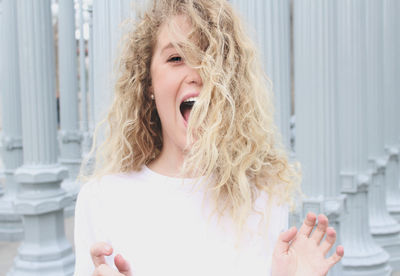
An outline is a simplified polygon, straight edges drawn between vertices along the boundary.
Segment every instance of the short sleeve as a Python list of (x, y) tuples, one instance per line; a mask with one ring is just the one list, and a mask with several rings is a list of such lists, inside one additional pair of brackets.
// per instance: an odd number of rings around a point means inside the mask
[[(107, 234), (107, 214), (105, 204), (105, 199), (104, 192), (102, 188), (102, 181), (92, 181), (83, 185), (78, 195), (75, 210), (74, 242), (75, 244), (75, 271), (74, 276), (84, 276), (91, 275), (95, 269), (90, 254), (90, 249), (95, 242), (105, 242), (111, 244)], [(114, 268), (115, 266), (113, 261), (114, 253), (110, 256), (106, 256), (105, 259), (107, 264)]]
[(92, 200), (93, 198), (93, 186), (94, 184), (90, 182), (84, 185), (81, 189), (78, 195), (75, 210), (74, 240), (75, 246), (75, 271), (74, 276), (86, 276), (91, 275), (94, 270), (94, 266), (91, 259), (90, 252), (90, 248), (95, 241), (95, 236), (94, 229), (96, 226), (94, 222), (93, 214), (92, 210), (93, 204)]
[(281, 218), (280, 225), (280, 232), (282, 232), (288, 230), (289, 220), (289, 209), (287, 205), (279, 205), (278, 207), (279, 211), (278, 212), (280, 213), (279, 216)]
[(277, 205), (276, 200), (274, 205), (271, 209), (270, 222), (269, 226), (270, 230), (272, 250), (275, 246), (275, 244), (280, 234), (288, 229), (289, 219), (289, 210), (287, 205), (285, 204), (278, 204)]

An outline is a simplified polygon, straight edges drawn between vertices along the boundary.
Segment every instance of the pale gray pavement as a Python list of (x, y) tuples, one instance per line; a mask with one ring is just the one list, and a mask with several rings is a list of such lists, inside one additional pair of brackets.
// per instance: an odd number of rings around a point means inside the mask
[[(7, 242), (0, 242), (0, 276), (5, 276), (7, 272), (11, 266), (14, 258), (17, 253), (18, 245), (19, 247), (19, 242), (13, 242), (15, 243)], [(74, 224), (73, 217), (70, 217), (65, 220), (65, 226), (67, 239), (73, 244), (73, 230)], [(400, 276), (400, 272), (396, 272), (391, 275), (394, 276)]]

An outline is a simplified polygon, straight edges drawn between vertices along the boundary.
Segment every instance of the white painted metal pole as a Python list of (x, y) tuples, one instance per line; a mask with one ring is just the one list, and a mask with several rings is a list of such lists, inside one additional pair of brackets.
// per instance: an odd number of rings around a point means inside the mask
[(368, 136), (367, 134), (369, 160), (371, 169), (372, 181), (369, 194), (369, 204), (370, 226), (371, 232), (376, 241), (390, 254), (390, 263), (394, 270), (400, 270), (400, 225), (389, 215), (386, 205), (386, 174), (388, 166), (388, 158), (385, 157), (383, 146), (384, 142), (383, 131), (383, 120), (379, 118), (383, 115), (383, 98), (385, 97), (383, 91), (383, 14), (384, 1), (367, 0), (366, 20), (367, 24), (366, 40), (367, 50), (366, 69), (367, 67), (367, 84), (366, 88), (368, 103), (368, 108), (365, 112), (365, 117), (368, 123)]
[(84, 25), (85, 23), (83, 9), (83, 1), (79, 0), (79, 34), (80, 32), (79, 41), (79, 60), (80, 68), (79, 72), (80, 80), (80, 89), (81, 111), (81, 131), (83, 136), (82, 147), (82, 154), (84, 155), (90, 151), (91, 145), (91, 135), (87, 132), (89, 131), (88, 126), (88, 111), (87, 96), (88, 98), (87, 91), (87, 85), (86, 54), (86, 44), (84, 36)]
[(338, 150), (337, 115), (336, 111), (337, 105), (337, 99), (335, 95), (337, 87), (336, 68), (336, 44), (336, 20), (336, 8), (334, 2), (322, 0), (317, 2), (301, 1), (295, 1), (295, 42), (295, 89), (296, 95), (295, 99), (296, 107), (296, 156), (302, 164), (303, 176), (302, 190), (309, 199), (328, 198), (336, 198), (340, 193), (338, 173), (339, 157)]
[[(110, 104), (113, 98), (115, 77), (113, 65), (116, 59), (117, 48), (124, 33), (121, 23), (125, 20), (134, 18), (135, 12), (132, 7), (132, 3), (139, 4), (144, 2), (140, 0), (131, 1), (129, 0), (117, 0), (113, 1), (103, 0), (98, 0), (93, 2), (93, 34), (91, 38), (93, 45), (92, 57), (93, 81), (93, 98), (90, 100), (95, 112), (94, 117), (94, 124), (96, 125), (104, 119), (107, 113)], [(104, 137), (100, 131), (96, 140), (99, 144), (103, 141)]]
[(41, 275), (45, 276), (56, 275), (72, 275), (74, 267), (74, 256), (71, 245), (65, 238), (63, 209), (71, 203), (71, 199), (60, 186), (62, 180), (67, 177), (68, 171), (57, 162), (58, 157), (57, 136), (55, 78), (55, 60), (52, 19), (49, 0), (32, 1), (18, 0), (17, 5), (20, 75), (21, 83), (21, 94), (24, 165), (18, 169), (15, 174), (17, 180), (21, 186), (15, 205), (15, 210), (22, 215), (25, 229), (24, 239), (19, 249), (13, 265), (8, 275), (13, 276)]
[(1, 151), (5, 177), (5, 187), (3, 196), (0, 199), (0, 240), (7, 241), (13, 241), (22, 239), (23, 235), (23, 228), (21, 218), (13, 209), (13, 202), (16, 197), (18, 189), (18, 184), (15, 179), (15, 170), (23, 164), (22, 139), (21, 114), (20, 83), (19, 74), (17, 26), (16, 11), (16, 4), (14, 0), (3, 0), (1, 4), (2, 8), (2, 13), (0, 19), (0, 31), (2, 39), (0, 54), (0, 82), (1, 104), (2, 131), (1, 138)]
[(89, 65), (89, 101), (90, 110), (89, 127), (89, 131), (92, 135), (93, 134), (95, 127), (95, 118), (94, 97), (94, 87), (93, 70), (94, 72), (93, 63), (93, 10), (91, 6), (88, 12), (89, 12), (89, 39), (88, 43), (89, 45), (88, 49)]
[(272, 82), (272, 87), (275, 103), (275, 121), (282, 135), (284, 145), (289, 151), (290, 147), (290, 123), (291, 101), (290, 50), (290, 0), (254, 0), (250, 1), (238, 0), (233, 0), (232, 3), (239, 13), (244, 17), (251, 27), (250, 32), (255, 31), (253, 39), (255, 39), (259, 48), (265, 72)]
[[(336, 23), (337, 11), (335, 2), (326, 0), (314, 1), (299, 0), (294, 2), (294, 37), (295, 53), (294, 57), (296, 133), (296, 144), (295, 149), (296, 157), (301, 163), (303, 176), (302, 189), (306, 197), (303, 202), (302, 211), (303, 218), (309, 210), (318, 213), (325, 213), (328, 217), (331, 225), (339, 230), (344, 197), (340, 195), (339, 176), (339, 149), (337, 127), (337, 99), (336, 95), (337, 87), (336, 40)], [(342, 275), (340, 263), (331, 271), (329, 275)], [(340, 243), (340, 235), (338, 235), (338, 243)]]
[(388, 263), (389, 255), (373, 240), (369, 231), (369, 204), (368, 193), (371, 182), (371, 177), (368, 171), (368, 147), (366, 139), (367, 133), (366, 107), (367, 47), (366, 26), (367, 2), (363, 0), (337, 0), (338, 10), (337, 24), (338, 45), (337, 49), (338, 53), (337, 61), (338, 75), (338, 111), (339, 125), (338, 129), (339, 139), (341, 190), (347, 197), (347, 209), (341, 223), (342, 242), (346, 249), (346, 253), (342, 261), (343, 269), (343, 275), (390, 275), (392, 270)]
[(400, 171), (399, 152), (400, 148), (399, 132), (400, 124), (397, 119), (400, 118), (399, 106), (400, 104), (400, 81), (399, 77), (400, 73), (400, 39), (398, 34), (400, 26), (400, 5), (398, 0), (384, 0), (384, 70), (384, 89), (381, 95), (384, 99), (384, 106), (383, 115), (384, 119), (382, 123), (384, 126), (384, 146), (386, 150), (388, 161), (386, 172), (386, 186), (387, 206), (390, 214), (400, 223)]
[[(61, 129), (59, 133), (60, 147), (60, 155), (59, 160), (61, 164), (68, 168), (69, 174), (69, 178), (63, 181), (62, 186), (75, 200), (80, 187), (77, 178), (79, 172), (81, 161), (81, 144), (82, 136), (79, 127), (78, 92), (77, 55), (77, 51), (75, 35), (75, 12), (73, 0), (59, 0), (58, 42), (59, 83), (60, 95), (60, 125)], [(74, 208), (74, 204), (68, 210), (67, 214), (72, 216)]]

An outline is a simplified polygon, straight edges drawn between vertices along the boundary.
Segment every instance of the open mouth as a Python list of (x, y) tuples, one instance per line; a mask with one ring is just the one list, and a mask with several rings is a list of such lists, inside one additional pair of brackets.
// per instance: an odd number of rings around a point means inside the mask
[(180, 105), (180, 111), (186, 123), (188, 122), (191, 110), (196, 101), (196, 97), (191, 97), (183, 101)]

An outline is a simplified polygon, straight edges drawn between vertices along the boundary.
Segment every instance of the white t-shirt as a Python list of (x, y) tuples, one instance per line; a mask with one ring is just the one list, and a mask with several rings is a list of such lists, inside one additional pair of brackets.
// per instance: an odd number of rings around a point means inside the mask
[[(113, 257), (119, 253), (129, 262), (134, 276), (195, 276), (199, 275), (216, 276), (228, 275), (233, 276), (270, 276), (271, 257), (274, 245), (280, 232), (287, 229), (288, 213), (286, 206), (270, 203), (269, 223), (259, 223), (262, 217), (254, 212), (249, 217), (247, 224), (248, 230), (244, 236), (243, 242), (238, 245), (232, 222), (227, 216), (217, 223), (217, 216), (209, 217), (211, 207), (207, 200), (203, 201), (204, 191), (193, 189), (192, 180), (166, 177), (144, 167), (141, 171), (102, 177), (100, 181), (92, 181), (83, 186), (78, 196), (75, 214), (75, 247), (76, 253), (75, 276), (90, 276), (94, 269), (90, 254), (90, 247), (96, 242), (103, 241), (109, 243), (114, 249), (112, 256), (106, 257), (107, 264), (115, 268)], [(268, 199), (264, 192), (256, 201), (256, 210), (263, 211)]]

